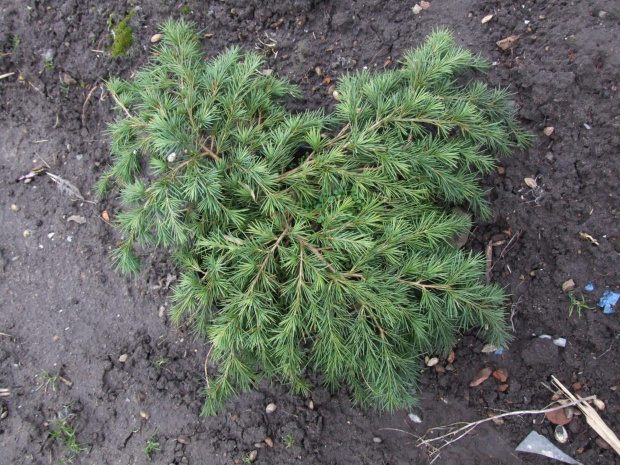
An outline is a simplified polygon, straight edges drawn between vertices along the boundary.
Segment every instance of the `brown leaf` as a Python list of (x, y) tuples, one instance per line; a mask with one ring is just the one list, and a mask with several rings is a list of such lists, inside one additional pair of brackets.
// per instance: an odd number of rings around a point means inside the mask
[(561, 425), (563, 426), (569, 423), (572, 419), (567, 417), (563, 409), (559, 409), (554, 411), (548, 412), (545, 414), (548, 420), (553, 423), (557, 425)]
[(492, 369), (487, 367), (488, 368), (484, 368), (477, 373), (474, 377), (474, 378), (470, 383), (470, 387), (474, 387), (479, 385), (489, 378), (493, 371)]
[(508, 376), (508, 374), (507, 370), (501, 368), (493, 372), (493, 377), (497, 379), (502, 383), (503, 383), (507, 380)]
[(511, 49), (515, 46), (520, 37), (521, 36), (512, 35), (502, 40), (501, 40), (496, 43), (499, 48), (504, 51)]

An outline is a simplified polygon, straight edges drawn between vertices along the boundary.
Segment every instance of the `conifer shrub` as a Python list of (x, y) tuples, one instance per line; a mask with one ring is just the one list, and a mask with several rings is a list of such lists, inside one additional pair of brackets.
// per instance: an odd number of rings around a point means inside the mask
[(461, 332), (476, 327), (486, 342), (504, 347), (509, 340), (503, 307), (505, 296), (500, 287), (484, 284), (484, 257), (457, 249), (451, 238), (470, 230), (470, 217), (454, 212), (457, 206), (486, 218), (491, 212), (478, 178), (495, 167), (495, 155), (507, 155), (530, 140), (517, 123), (509, 93), (472, 80), (474, 73), (487, 71), (488, 63), (455, 45), (449, 32), (437, 29), (421, 47), (406, 53), (400, 69), (373, 73), (363, 71), (343, 77), (338, 86), (339, 100), (332, 115), (319, 111), (293, 113), (284, 107), (287, 99), (300, 97), (300, 91), (288, 82), (261, 73), (264, 63), (260, 56), (233, 48), (212, 59), (205, 59), (197, 33), (190, 24), (180, 21), (162, 25), (163, 40), (150, 63), (128, 80), (111, 79), (107, 84), (121, 114), (109, 127), (113, 162), (96, 187), (101, 194), (113, 186), (119, 190), (123, 208), (116, 218), (123, 237), (112, 258), (123, 272), (136, 272), (141, 264), (138, 250), (156, 246), (170, 251), (183, 276), (174, 290), (173, 323), (188, 322), (195, 334), (211, 342), (204, 414), (215, 413), (226, 399), (252, 387), (264, 376), (287, 384), (294, 393), (311, 393), (308, 372), (316, 372), (319, 382), (331, 388), (347, 386), (354, 402), (388, 411), (415, 403), (415, 384), (421, 355), (449, 353)]

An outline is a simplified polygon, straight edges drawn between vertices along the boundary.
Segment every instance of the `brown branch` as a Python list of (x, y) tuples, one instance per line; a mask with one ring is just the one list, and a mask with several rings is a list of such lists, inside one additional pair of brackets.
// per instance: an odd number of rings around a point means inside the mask
[(336, 273), (338, 273), (337, 272), (333, 266), (326, 260), (320, 252), (320, 251), (310, 244), (304, 240), (298, 237), (299, 238), (297, 238), (300, 244), (305, 247), (313, 253), (320, 261), (326, 265), (331, 272)]
[(132, 118), (132, 116), (128, 110), (119, 100), (114, 92), (110, 91), (110, 94), (118, 105), (123, 109), (127, 116), (127, 117)]
[(402, 283), (410, 285), (426, 290), (430, 289), (441, 290), (447, 290), (451, 289), (451, 286), (447, 285), (442, 285), (424, 284), (419, 281), (409, 281), (401, 279), (397, 280)]

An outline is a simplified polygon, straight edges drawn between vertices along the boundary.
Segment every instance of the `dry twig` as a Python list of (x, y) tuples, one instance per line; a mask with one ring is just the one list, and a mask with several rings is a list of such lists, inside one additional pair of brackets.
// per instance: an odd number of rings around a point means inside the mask
[[(524, 410), (504, 413), (473, 422), (457, 422), (450, 425), (431, 428), (422, 437), (418, 437), (412, 434), (402, 430), (391, 428), (384, 428), (388, 430), (400, 431), (418, 438), (417, 447), (424, 445), (431, 448), (431, 456), (434, 456), (433, 462), (438, 457), (440, 450), (447, 446), (456, 442), (461, 439), (472, 431), (478, 426), (487, 422), (511, 416), (547, 414), (546, 413), (566, 408), (570, 406), (586, 404), (586, 402), (597, 397), (595, 396), (590, 396), (585, 398), (575, 399), (571, 402), (566, 404), (540, 410)], [(449, 430), (449, 432), (433, 438), (425, 439), (426, 436), (433, 432), (443, 430)], [(438, 447), (434, 443), (443, 443)]]

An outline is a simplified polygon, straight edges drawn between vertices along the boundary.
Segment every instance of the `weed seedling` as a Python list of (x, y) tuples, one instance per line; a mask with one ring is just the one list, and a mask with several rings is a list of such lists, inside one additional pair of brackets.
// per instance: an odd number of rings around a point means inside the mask
[(576, 308), (579, 318), (580, 318), (582, 313), (582, 309), (587, 309), (591, 310), (594, 308), (585, 304), (585, 296), (581, 295), (580, 299), (574, 296), (574, 292), (569, 292), (568, 296), (570, 300), (569, 313), (570, 317)]
[(151, 435), (147, 440), (146, 444), (143, 450), (149, 461), (152, 459), (152, 454), (161, 450), (159, 441), (155, 438), (157, 431)]
[(171, 361), (162, 355), (156, 360), (152, 362), (157, 369), (160, 370), (164, 369), (165, 365), (169, 364), (170, 362)]
[(294, 451), (295, 447), (295, 441), (293, 435), (290, 433), (289, 433), (282, 439), (284, 440), (285, 448)]
[(73, 454), (78, 454), (87, 449), (77, 442), (77, 425), (73, 426), (70, 422), (74, 415), (70, 413), (52, 423), (53, 429), (50, 434), (50, 438), (55, 441), (57, 440), (60, 442), (64, 449)]
[(34, 375), (39, 379), (41, 384), (34, 391), (39, 391), (42, 387), (46, 394), (48, 387), (51, 387), (54, 392), (56, 391), (56, 383), (59, 377), (59, 375), (52, 376), (49, 371), (43, 369), (42, 373)]

